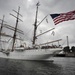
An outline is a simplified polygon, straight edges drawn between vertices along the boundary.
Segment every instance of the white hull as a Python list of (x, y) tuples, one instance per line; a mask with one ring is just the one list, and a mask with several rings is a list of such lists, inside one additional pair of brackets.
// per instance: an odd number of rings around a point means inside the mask
[(53, 56), (53, 54), (57, 51), (63, 50), (60, 48), (55, 48), (53, 49), (38, 49), (34, 50), (36, 49), (31, 50), (27, 50), (21, 51), (14, 50), (14, 51), (9, 53), (9, 55), (7, 55), (3, 52), (0, 52), (0, 58), (14, 59), (27, 60), (45, 60)]

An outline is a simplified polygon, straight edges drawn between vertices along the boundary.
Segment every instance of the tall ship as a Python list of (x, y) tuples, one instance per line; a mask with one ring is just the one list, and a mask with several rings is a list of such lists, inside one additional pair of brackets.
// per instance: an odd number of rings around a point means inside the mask
[[(62, 50), (62, 47), (60, 45), (56, 46), (54, 45), (50, 46), (48, 45), (49, 43), (58, 42), (62, 40), (63, 39), (60, 39), (48, 42), (37, 45), (39, 44), (36, 44), (36, 40), (38, 36), (42, 36), (41, 35), (46, 33), (54, 29), (54, 28), (51, 29), (45, 32), (38, 35), (36, 35), (36, 33), (38, 26), (44, 19), (38, 24), (37, 23), (37, 19), (38, 11), (39, 1), (36, 5), (36, 14), (34, 26), (34, 32), (32, 44), (32, 47), (26, 47), (24, 43), (24, 46), (23, 44), (18, 47), (15, 47), (16, 40), (20, 40), (21, 42), (22, 39), (18, 37), (17, 36), (17, 32), (23, 34), (24, 34), (22, 30), (18, 29), (18, 21), (20, 20), (21, 22), (21, 19), (19, 19), (19, 16), (21, 16), (20, 12), (19, 14), (20, 8), (19, 6), (18, 11), (18, 12), (14, 10), (17, 14), (17, 17), (12, 14), (10, 14), (16, 18), (16, 23), (15, 27), (10, 26), (6, 24), (2, 24), (4, 23), (4, 17), (3, 17), (0, 29), (0, 58), (13, 59), (28, 60), (45, 60), (51, 57), (56, 53), (54, 52), (58, 52)], [(3, 43), (1, 42), (8, 42), (3, 40), (2, 39), (3, 35), (4, 37), (8, 37), (12, 38), (12, 43), (11, 48), (5, 48), (4, 50), (4, 45), (2, 45)], [(10, 29), (14, 31), (14, 32), (13, 36), (3, 33), (2, 34), (3, 27), (7, 27), (5, 28)]]

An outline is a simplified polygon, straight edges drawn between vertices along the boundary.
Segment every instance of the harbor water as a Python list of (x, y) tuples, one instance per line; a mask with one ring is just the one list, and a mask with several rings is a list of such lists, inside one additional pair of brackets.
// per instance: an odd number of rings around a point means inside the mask
[(50, 58), (54, 60), (53, 62), (51, 61), (46, 61), (48, 62), (44, 61), (26, 61), (14, 60), (4, 59), (0, 58), (0, 75), (75, 75), (75, 58), (67, 57), (52, 57), (54, 58)]

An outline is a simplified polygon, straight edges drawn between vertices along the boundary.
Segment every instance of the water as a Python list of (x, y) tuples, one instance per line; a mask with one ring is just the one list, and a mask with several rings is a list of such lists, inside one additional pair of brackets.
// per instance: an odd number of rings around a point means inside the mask
[(58, 58), (55, 57), (50, 59), (54, 59), (54, 62), (48, 62), (34, 61), (27, 61), (13, 60), (4, 59), (0, 59), (0, 75), (75, 75), (75, 58), (64, 58), (56, 57)]

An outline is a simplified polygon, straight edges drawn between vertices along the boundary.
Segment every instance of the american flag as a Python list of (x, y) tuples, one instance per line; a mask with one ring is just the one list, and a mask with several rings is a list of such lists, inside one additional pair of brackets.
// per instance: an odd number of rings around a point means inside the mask
[(67, 13), (55, 14), (50, 14), (50, 15), (52, 18), (55, 24), (56, 25), (61, 22), (70, 20), (74, 20), (75, 18), (75, 10), (73, 11), (67, 12)]

